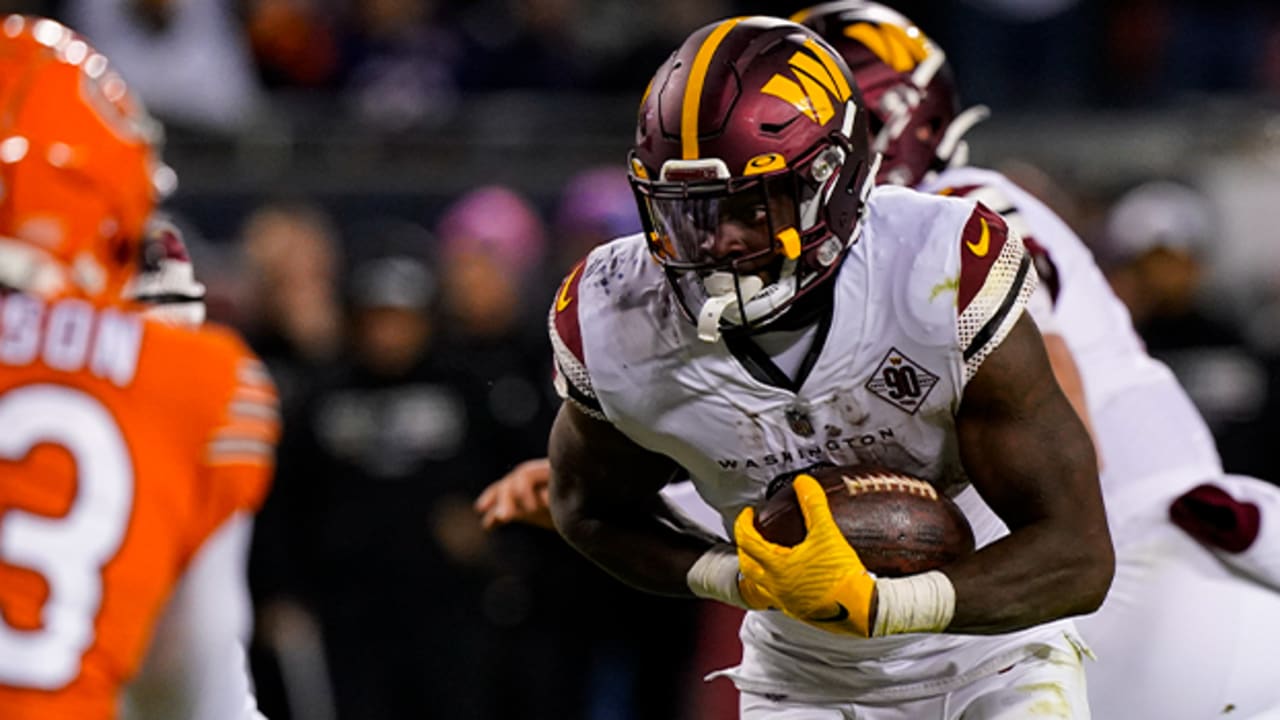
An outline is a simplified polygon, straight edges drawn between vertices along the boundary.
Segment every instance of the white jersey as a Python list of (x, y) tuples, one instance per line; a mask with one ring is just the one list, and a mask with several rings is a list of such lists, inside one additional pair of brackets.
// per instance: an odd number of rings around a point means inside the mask
[(1114, 534), (1123, 535), (1126, 518), (1154, 502), (1161, 505), (1195, 485), (1222, 473), (1221, 462), (1206, 424), (1169, 369), (1148, 355), (1124, 305), (1114, 294), (1086, 246), (1067, 225), (1045, 205), (997, 172), (976, 168), (950, 168), (918, 188), (922, 191), (976, 199), (999, 213), (1022, 238), (1035, 259), (1042, 285), (1052, 302), (1032, 305), (1032, 314), (1044, 332), (1059, 334), (1070, 350), (1080, 372), (1102, 462), (1101, 480)]
[[(552, 309), (550, 323), (560, 394), (591, 415), (610, 422), (640, 446), (671, 458), (689, 472), (700, 495), (718, 512), (727, 529), (743, 507), (760, 504), (773, 482), (819, 463), (877, 463), (913, 473), (957, 498), (982, 546), (1008, 533), (1006, 528), (969, 486), (958, 453), (955, 418), (966, 383), (1017, 320), (1037, 281), (1029, 255), (998, 215), (970, 200), (935, 197), (900, 188), (879, 188), (870, 195), (860, 241), (852, 247), (836, 276), (832, 311), (819, 322), (818, 337), (796, 382), (769, 376), (733, 338), (703, 343), (681, 312), (640, 234), (597, 247), (566, 279)], [(863, 640), (828, 633), (773, 612), (749, 612), (743, 626), (744, 663), (729, 672), (741, 690), (781, 694), (797, 700), (888, 700), (942, 693), (1008, 666), (1073, 631), (1066, 620), (999, 636), (909, 635)]]

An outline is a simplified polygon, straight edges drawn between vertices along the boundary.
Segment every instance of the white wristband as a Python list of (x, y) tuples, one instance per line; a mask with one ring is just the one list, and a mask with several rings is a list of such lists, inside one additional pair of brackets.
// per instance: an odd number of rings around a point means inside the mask
[(741, 608), (749, 610), (739, 588), (739, 563), (736, 547), (725, 542), (713, 546), (700, 557), (687, 572), (686, 581), (691, 591), (698, 597), (715, 600)]
[(877, 637), (896, 634), (918, 632), (942, 632), (950, 623), (955, 613), (955, 591), (950, 579), (940, 571), (931, 571), (926, 573), (900, 578), (882, 578), (876, 580), (877, 610), (872, 636)]

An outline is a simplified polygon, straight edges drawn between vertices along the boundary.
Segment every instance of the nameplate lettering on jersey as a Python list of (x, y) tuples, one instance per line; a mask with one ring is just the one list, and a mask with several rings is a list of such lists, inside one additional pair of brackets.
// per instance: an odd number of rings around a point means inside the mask
[(137, 315), (112, 309), (96, 309), (87, 301), (76, 299), (61, 300), (48, 306), (42, 299), (22, 294), (14, 294), (2, 299), (3, 305), (0, 309), (0, 364), (15, 366), (28, 365), (39, 361), (51, 369), (64, 372), (85, 371), (122, 388), (131, 383), (136, 373), (142, 342), (143, 322)]
[[(715, 458), (721, 470), (752, 470), (756, 469), (794, 466), (798, 464), (811, 467), (814, 460), (828, 461), (832, 464), (849, 464), (869, 461), (859, 454), (859, 450), (867, 450), (885, 444), (897, 444), (897, 438), (892, 427), (884, 427), (871, 432), (851, 432), (843, 437), (832, 437), (814, 444), (773, 451), (760, 455)], [(828, 426), (828, 433), (835, 428)]]

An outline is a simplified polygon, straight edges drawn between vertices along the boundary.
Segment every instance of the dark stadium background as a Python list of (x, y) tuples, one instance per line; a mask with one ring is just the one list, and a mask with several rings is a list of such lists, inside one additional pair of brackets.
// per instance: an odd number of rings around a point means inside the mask
[[(387, 253), (417, 256), (441, 278), (439, 220), (455, 201), (476, 187), (500, 185), (526, 198), (545, 228), (519, 240), (538, 256), (522, 270), (514, 344), (468, 352), (467, 329), (444, 313), (428, 347), (469, 370), (489, 406), (507, 374), (537, 383), (536, 404), (519, 423), (477, 438), (476, 462), (418, 479), (433, 490), (399, 495), (380, 488), (319, 496), (295, 478), (282, 484), (261, 520), (254, 579), (262, 626), (302, 644), (282, 651), (260, 635), (253, 652), (263, 706), (272, 718), (332, 718), (334, 690), (352, 707), (376, 684), (327, 674), (402, 654), (409, 685), (420, 654), (404, 646), (439, 640), (479, 648), (452, 688), (487, 698), (491, 707), (461, 711), (467, 718), (508, 716), (640, 720), (722, 717), (733, 700), (725, 681), (703, 687), (700, 674), (737, 657), (732, 621), (661, 601), (633, 598), (542, 531), (515, 529), (481, 537), (500, 561), (440, 566), (442, 574), (402, 582), (424, 596), (445, 596), (441, 609), (429, 611), (396, 589), (432, 538), (407, 540), (403, 552), (368, 565), (373, 576), (351, 581), (343, 597), (385, 596), (388, 620), (330, 647), (328, 662), (307, 653), (310, 625), (271, 603), (283, 596), (306, 612), (329, 602), (335, 582), (289, 577), (296, 566), (326, 565), (296, 545), (295, 502), (327, 525), (307, 529), (324, 537), (365, 532), (384, 517), (376, 502), (317, 508), (337, 497), (381, 497), (388, 507), (421, 501), (424, 525), (438, 503), (468, 499), (521, 458), (541, 452), (551, 407), (541, 327), (556, 284), (571, 260), (565, 233), (588, 224), (598, 233), (635, 228), (626, 195), (613, 191), (583, 206), (565, 202), (565, 186), (582, 171), (607, 166), (621, 175), (638, 99), (650, 74), (690, 30), (723, 16), (745, 13), (790, 14), (801, 3), (692, 0), (65, 0), (61, 2), (0, 2), (0, 10), (45, 13), (70, 23), (113, 59), (168, 129), (165, 156), (181, 183), (166, 207), (186, 232), (199, 275), (210, 287), (212, 318), (241, 327), (291, 375), (285, 392), (302, 396), (351, 353), (343, 341), (301, 364), (266, 338), (262, 304), (247, 293), (242, 243), (249, 215), (268, 202), (304, 205), (328, 216), (340, 250), (331, 289), (336, 308), (350, 302), (350, 270)], [(1058, 210), (1107, 265), (1126, 262), (1107, 223), (1112, 205), (1128, 190), (1150, 180), (1177, 180), (1201, 194), (1210, 231), (1191, 239), (1203, 278), (1185, 310), (1199, 322), (1158, 339), (1214, 426), (1229, 468), (1280, 481), (1268, 442), (1279, 424), (1280, 246), (1275, 240), (1280, 187), (1280, 7), (1260, 0), (978, 0), (943, 2), (916, 0), (895, 3), (947, 51), (966, 102), (989, 104), (994, 116), (970, 133), (974, 161), (1006, 171)], [(380, 697), (341, 717), (415, 717)], [(310, 406), (286, 407), (286, 423), (302, 424)], [(281, 446), (281, 466), (296, 466), (294, 444)], [(469, 611), (448, 619), (450, 592)], [(596, 590), (616, 612), (601, 614), (591, 600)], [(437, 694), (420, 707), (453, 707)]]

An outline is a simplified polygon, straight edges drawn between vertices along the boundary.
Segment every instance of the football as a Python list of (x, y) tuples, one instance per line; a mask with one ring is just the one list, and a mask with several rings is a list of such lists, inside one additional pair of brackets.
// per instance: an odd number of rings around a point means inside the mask
[[(880, 577), (898, 577), (936, 569), (974, 552), (975, 542), (972, 530), (959, 507), (948, 497), (939, 493), (927, 482), (904, 473), (867, 465), (818, 468), (810, 473), (825, 490), (833, 517), (847, 541), (856, 549), (867, 569)], [(793, 487), (788, 483), (757, 508), (756, 527), (763, 537), (779, 545), (794, 546), (805, 537), (805, 524)]]

